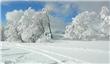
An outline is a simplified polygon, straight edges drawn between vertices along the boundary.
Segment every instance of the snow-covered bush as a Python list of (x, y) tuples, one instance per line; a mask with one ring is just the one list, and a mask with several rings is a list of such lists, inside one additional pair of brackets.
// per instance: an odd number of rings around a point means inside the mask
[(109, 36), (110, 36), (109, 32), (110, 28), (110, 17), (108, 9), (106, 7), (102, 7), (102, 10), (100, 14), (98, 14), (95, 12), (90, 12), (86, 11), (81, 13), (74, 18), (73, 19), (72, 23), (70, 25), (66, 26), (65, 35), (63, 35), (67, 38), (73, 39), (76, 40), (109, 40)]
[(49, 29), (50, 30), (51, 30), (50, 25), (49, 16), (48, 18), (48, 14), (47, 12), (49, 11), (44, 10), (40, 11), (36, 11), (33, 9), (32, 9), (29, 7), (28, 9), (24, 11), (20, 10), (16, 11), (18, 10), (12, 11), (14, 12), (9, 12), (6, 14), (6, 18), (8, 22), (7, 24), (7, 28), (6, 29), (5, 34), (7, 38), (6, 40), (8, 41), (12, 41), (25, 42), (37, 42), (35, 41), (42, 37), (46, 35), (43, 34), (47, 32), (50, 33)]

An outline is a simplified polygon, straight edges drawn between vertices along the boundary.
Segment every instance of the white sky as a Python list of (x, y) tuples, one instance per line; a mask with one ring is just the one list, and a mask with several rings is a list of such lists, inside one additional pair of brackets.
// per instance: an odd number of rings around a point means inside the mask
[(81, 10), (82, 11), (91, 11), (100, 12), (102, 6), (104, 6), (108, 7), (109, 11), (110, 9), (110, 0), (108, 1), (93, 1), (89, 2), (85, 1), (81, 2), (76, 2), (76, 3), (79, 7)]

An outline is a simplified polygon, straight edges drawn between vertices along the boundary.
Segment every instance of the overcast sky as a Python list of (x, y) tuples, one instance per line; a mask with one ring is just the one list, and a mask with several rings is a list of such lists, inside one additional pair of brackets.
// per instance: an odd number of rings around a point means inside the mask
[(76, 2), (76, 3), (79, 7), (81, 11), (88, 11), (86, 10), (91, 11), (101, 12), (100, 11), (102, 6), (105, 6), (109, 8), (110, 11), (110, 0), (106, 1), (93, 1), (89, 2), (91, 1), (85, 2), (87, 1), (81, 2)]

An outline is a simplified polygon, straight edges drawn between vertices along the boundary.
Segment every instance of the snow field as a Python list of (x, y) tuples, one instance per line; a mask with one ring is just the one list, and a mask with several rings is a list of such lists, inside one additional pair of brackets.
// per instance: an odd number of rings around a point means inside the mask
[[(110, 52), (109, 54), (110, 51), (108, 47), (108, 43), (110, 42), (104, 41), (103, 42), (97, 41), (91, 42), (85, 41), (81, 42), (77, 41), (60, 40), (59, 39), (59, 44), (58, 41), (54, 41), (54, 43), (22, 43), (12, 44), (14, 45), (7, 43), (9, 44), (3, 44), (3, 47), (12, 47), (9, 49), (16, 47), (14, 48), (22, 49), (24, 52), (24, 50), (29, 52), (30, 53), (26, 55), (25, 54), (23, 58), (25, 59), (19, 59), (19, 60), (18, 64), (19, 62), (23, 63), (27, 62), (38, 63), (36, 62), (44, 64), (46, 63), (49, 64), (83, 64), (81, 63), (86, 64), (108, 64), (109, 60), (109, 56)], [(20, 51), (18, 52), (22, 54), (19, 55), (24, 55), (21, 53), (26, 53), (21, 51)], [(14, 50), (15, 52), (19, 50), (16, 50), (18, 49)], [(11, 56), (10, 54), (9, 54), (12, 58), (14, 55)], [(9, 51), (7, 52), (11, 52), (13, 51)], [(8, 56), (7, 58), (9, 58)], [(38, 60), (40, 61), (37, 61)]]

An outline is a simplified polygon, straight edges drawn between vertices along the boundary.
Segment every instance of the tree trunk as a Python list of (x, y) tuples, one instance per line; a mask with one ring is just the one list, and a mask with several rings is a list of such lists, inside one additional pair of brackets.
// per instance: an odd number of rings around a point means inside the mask
[(46, 14), (48, 19), (48, 25), (49, 31), (51, 35), (51, 38), (53, 38), (53, 37), (50, 24), (50, 20), (48, 14), (47, 16), (47, 12)]
[(21, 34), (18, 34), (18, 32), (17, 28), (15, 28), (16, 34), (17, 32), (18, 39), (22, 40), (20, 41), (23, 42), (24, 42), (22, 39)]
[(4, 33), (4, 28), (5, 27), (1, 26), (1, 34), (0, 38), (1, 36), (1, 41), (4, 41), (5, 40)]

